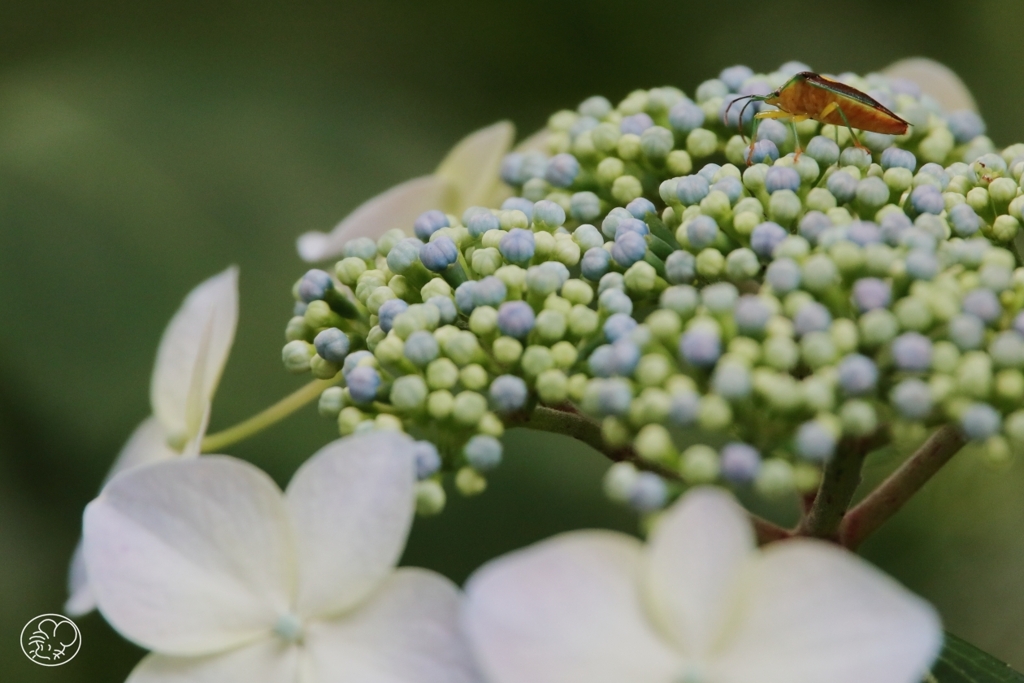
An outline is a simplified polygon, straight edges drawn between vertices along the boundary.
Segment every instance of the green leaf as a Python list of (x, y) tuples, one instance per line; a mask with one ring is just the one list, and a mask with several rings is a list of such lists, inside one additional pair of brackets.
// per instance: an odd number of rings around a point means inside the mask
[(1024, 683), (1024, 675), (1012, 669), (1006, 664), (959, 638), (947, 632), (944, 647), (933, 670), (934, 679), (939, 683)]

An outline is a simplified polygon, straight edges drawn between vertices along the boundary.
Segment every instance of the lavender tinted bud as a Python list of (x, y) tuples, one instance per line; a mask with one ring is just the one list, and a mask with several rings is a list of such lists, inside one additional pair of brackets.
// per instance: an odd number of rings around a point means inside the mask
[(317, 354), (324, 359), (330, 362), (340, 364), (344, 362), (345, 358), (348, 354), (350, 345), (348, 336), (343, 333), (339, 328), (327, 328), (318, 333), (314, 340), (314, 344)]
[(642, 220), (649, 214), (656, 214), (656, 209), (653, 203), (646, 199), (641, 197), (629, 202), (626, 207), (626, 210), (637, 219)]
[(878, 378), (878, 372), (877, 367), (871, 359), (859, 354), (850, 354), (843, 358), (838, 367), (838, 381), (845, 393), (852, 396), (860, 396), (874, 391)]
[(601, 213), (601, 205), (600, 200), (597, 195), (591, 192), (578, 192), (572, 195), (570, 202), (570, 213), (576, 219), (582, 222), (587, 222), (595, 220)]
[(771, 286), (773, 291), (779, 294), (785, 294), (797, 289), (800, 285), (802, 277), (799, 265), (790, 258), (779, 258), (769, 263), (765, 273), (765, 281)]
[(800, 178), (796, 170), (792, 168), (779, 166), (774, 166), (768, 169), (765, 178), (765, 189), (770, 194), (780, 190), (784, 190), (797, 191), (800, 186)]
[(433, 233), (442, 228), (450, 225), (448, 218), (444, 213), (438, 210), (430, 210), (421, 214), (414, 222), (414, 234), (423, 241), (427, 241)]
[(967, 438), (974, 441), (982, 441), (998, 433), (1002, 426), (1002, 417), (996, 409), (986, 403), (974, 403), (969, 406), (960, 417), (960, 426)]
[(826, 182), (826, 186), (828, 190), (835, 198), (838, 203), (843, 204), (852, 201), (855, 197), (858, 180), (852, 176), (849, 172), (841, 170), (831, 174)]
[(890, 147), (882, 151), (881, 158), (881, 167), (885, 170), (892, 168), (903, 168), (912, 171), (916, 170), (917, 162), (915, 157), (912, 152), (895, 147)]
[(761, 455), (753, 446), (740, 442), (731, 442), (722, 447), (720, 454), (720, 465), (722, 477), (735, 484), (746, 484), (752, 482), (756, 477), (761, 465)]
[(477, 434), (470, 438), (463, 449), (463, 455), (470, 466), (479, 471), (487, 471), (496, 467), (500, 464), (502, 456), (502, 444), (493, 436)]
[(799, 234), (807, 240), (811, 245), (815, 245), (821, 232), (827, 228), (833, 226), (829, 217), (820, 211), (808, 211), (801, 220), (799, 226)]
[(904, 418), (912, 420), (922, 420), (928, 417), (932, 410), (933, 402), (932, 393), (927, 383), (919, 379), (911, 378), (900, 381), (890, 392), (890, 402)]
[(696, 258), (689, 252), (682, 250), (678, 250), (671, 253), (665, 261), (665, 267), (667, 280), (673, 284), (682, 284), (691, 282), (696, 277)]
[(837, 443), (836, 435), (818, 420), (811, 420), (800, 425), (795, 438), (795, 445), (797, 453), (803, 458), (818, 462), (828, 461), (834, 454)]
[(503, 375), (498, 377), (492, 382), (489, 390), (490, 402), (494, 410), (498, 412), (511, 412), (517, 410), (525, 405), (528, 393), (526, 384), (521, 378), (511, 375)]
[(852, 294), (853, 302), (862, 313), (879, 308), (886, 308), (891, 303), (891, 288), (888, 283), (877, 278), (861, 278), (854, 283)]
[(489, 211), (485, 212), (479, 212), (472, 215), (466, 223), (467, 229), (471, 237), (477, 238), (489, 231), (500, 229), (500, 222), (497, 216)]
[(833, 139), (818, 135), (811, 139), (808, 144), (805, 153), (816, 161), (820, 166), (825, 167), (830, 166), (838, 162), (840, 153), (840, 149)]
[(774, 250), (786, 237), (788, 233), (783, 227), (776, 223), (772, 222), (764, 222), (755, 227), (751, 235), (751, 249), (761, 258), (766, 260), (770, 258)]
[(510, 301), (501, 304), (498, 314), (498, 326), (503, 334), (520, 339), (525, 338), (534, 325), (535, 319), (534, 310), (524, 301)]
[(892, 346), (892, 354), (897, 367), (901, 370), (913, 372), (925, 372), (931, 367), (932, 357), (932, 343), (929, 338), (915, 332), (909, 332), (901, 335), (894, 340)]
[(990, 289), (978, 288), (966, 294), (963, 300), (962, 305), (964, 312), (976, 317), (982, 321), (990, 324), (996, 321), (1002, 313), (1002, 307), (997, 296)]
[(714, 331), (706, 328), (696, 327), (684, 333), (680, 339), (679, 348), (680, 356), (687, 362), (697, 367), (706, 368), (713, 366), (721, 354), (721, 341), (719, 335)]
[(676, 187), (677, 200), (685, 206), (697, 204), (708, 195), (710, 188), (709, 182), (701, 176), (697, 175), (683, 177), (677, 180)]
[(299, 300), (308, 304), (313, 301), (319, 300), (323, 300), (329, 290), (333, 289), (333, 282), (330, 275), (326, 271), (315, 269), (311, 269), (303, 276), (298, 285), (297, 290)]
[(378, 389), (381, 383), (380, 375), (374, 368), (366, 366), (359, 366), (347, 373), (346, 380), (350, 395), (355, 403), (368, 403), (374, 400)]

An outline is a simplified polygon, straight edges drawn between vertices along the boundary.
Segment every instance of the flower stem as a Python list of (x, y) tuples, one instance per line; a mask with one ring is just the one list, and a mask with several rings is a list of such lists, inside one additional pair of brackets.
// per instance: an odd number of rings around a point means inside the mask
[(869, 435), (858, 438), (845, 438), (840, 442), (836, 452), (826, 465), (818, 491), (809, 510), (798, 525), (797, 535), (838, 541), (840, 526), (852, 500), (855, 492), (861, 481), (861, 470), (867, 454), (888, 442), (888, 431), (882, 428)]
[(319, 397), (324, 390), (338, 383), (341, 378), (341, 372), (334, 378), (323, 380), (319, 379), (311, 382), (259, 413), (233, 426), (219, 432), (208, 435), (202, 440), (201, 451), (205, 453), (213, 452), (234, 444), (252, 436), (283, 419)]
[(855, 549), (871, 534), (890, 518), (962, 448), (965, 442), (958, 429), (951, 425), (945, 425), (937, 430), (891, 475), (847, 514), (839, 529), (840, 542), (847, 548)]

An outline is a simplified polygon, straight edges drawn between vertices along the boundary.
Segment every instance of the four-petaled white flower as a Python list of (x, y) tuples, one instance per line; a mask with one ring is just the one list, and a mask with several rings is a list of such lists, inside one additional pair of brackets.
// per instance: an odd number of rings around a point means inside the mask
[(722, 490), (706, 489), (689, 492), (663, 516), (646, 548), (629, 536), (611, 532), (571, 532), (488, 563), (470, 579), (464, 620), (482, 671), (491, 683), (623, 683), (917, 683), (937, 654), (943, 637), (935, 610), (888, 577), (845, 550), (816, 540), (787, 540), (757, 551), (751, 525), (739, 505)]
[[(233, 343), (238, 314), (238, 269), (232, 267), (194, 287), (169, 323), (160, 342), (150, 388), (152, 414), (135, 429), (116, 459), (105, 480), (128, 468), (181, 456), (197, 456), (210, 414), (211, 403)], [(69, 598), (64, 608), (69, 614), (78, 615), (91, 611), (95, 606), (79, 542), (72, 559), (69, 578)]]
[(498, 206), (510, 193), (510, 189), (501, 182), (499, 172), (502, 159), (510, 149), (515, 135), (514, 125), (504, 121), (473, 132), (454, 146), (434, 173), (406, 181), (364, 202), (338, 224), (329, 234), (315, 231), (300, 235), (297, 245), (300, 257), (309, 262), (316, 262), (338, 257), (348, 241), (361, 237), (378, 238), (389, 230), (397, 228), (409, 232), (419, 214), (435, 208), (459, 216), (470, 206)]
[(129, 683), (296, 683), (470, 683), (476, 676), (459, 624), (460, 592), (449, 580), (423, 569), (395, 569), (414, 516), (415, 469), (412, 439), (400, 433), (374, 432), (332, 442), (300, 467), (284, 494), (264, 472), (243, 461), (225, 456), (170, 460), (117, 474), (84, 512), (84, 556), (101, 613), (123, 636), (153, 651), (132, 672)]

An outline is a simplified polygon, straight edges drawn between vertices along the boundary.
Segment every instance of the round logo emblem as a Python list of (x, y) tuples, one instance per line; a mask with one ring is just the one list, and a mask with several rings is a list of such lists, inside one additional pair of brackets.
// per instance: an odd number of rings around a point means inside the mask
[(78, 653), (81, 643), (81, 634), (76, 624), (68, 618), (59, 614), (43, 614), (33, 618), (23, 628), (21, 634), (21, 647), (25, 655), (36, 664), (50, 667), (62, 665), (71, 660)]

